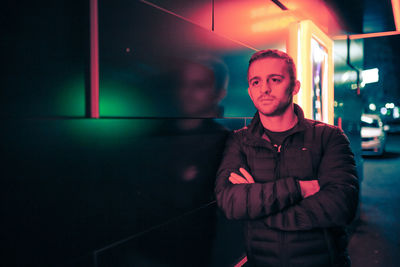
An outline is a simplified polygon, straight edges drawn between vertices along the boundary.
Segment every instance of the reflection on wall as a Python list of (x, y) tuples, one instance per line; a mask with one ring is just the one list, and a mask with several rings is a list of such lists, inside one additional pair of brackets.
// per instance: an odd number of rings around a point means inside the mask
[[(198, 61), (202, 58), (212, 58), (225, 64), (228, 70), (230, 81), (225, 98), (220, 97), (225, 111), (225, 116), (252, 116), (254, 111), (251, 101), (247, 94), (247, 84), (246, 73), (248, 60), (253, 51), (248, 48), (219, 36), (208, 30), (141, 2), (119, 0), (121, 1), (99, 1), (100, 14), (99, 18), (101, 31), (100, 38), (100, 115), (110, 117), (146, 117), (150, 116), (165, 117), (192, 116), (180, 113), (176, 105), (176, 72), (185, 62)], [(191, 114), (199, 118), (205, 114)], [(182, 75), (189, 75), (183, 71)]]

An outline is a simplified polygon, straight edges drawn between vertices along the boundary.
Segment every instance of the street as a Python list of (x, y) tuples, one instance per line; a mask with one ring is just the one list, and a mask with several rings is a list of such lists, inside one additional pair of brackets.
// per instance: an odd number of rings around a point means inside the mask
[(357, 227), (350, 241), (349, 248), (349, 252), (352, 259), (353, 267), (366, 267), (379, 266), (390, 267), (399, 266), (400, 248), (400, 135), (388, 135), (386, 150), (387, 151), (383, 157), (364, 157), (364, 179), (361, 186), (361, 211), (360, 220), (356, 223)]

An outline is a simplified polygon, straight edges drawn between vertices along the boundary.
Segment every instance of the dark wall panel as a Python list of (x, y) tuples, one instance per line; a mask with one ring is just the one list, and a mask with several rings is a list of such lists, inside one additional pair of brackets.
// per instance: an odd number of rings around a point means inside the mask
[(0, 116), (5, 117), (72, 116), (85, 116), (85, 80), (86, 62), (88, 55), (88, 45), (89, 21), (88, 16), (89, 6), (87, 1), (24, 1), (10, 1), (2, 10), (1, 28), (3, 33), (1, 39), (2, 77), (0, 95)]
[[(131, 236), (136, 236), (118, 246), (108, 248), (98, 254), (99, 265), (111, 260), (121, 264), (108, 266), (131, 266), (132, 261), (157, 262), (172, 264), (206, 263), (231, 262), (243, 251), (240, 239), (242, 234), (238, 223), (229, 223), (221, 216), (216, 214), (216, 206), (213, 200), (213, 184), (227, 132), (222, 124), (239, 127), (245, 124), (243, 120), (202, 121), (202, 127), (195, 131), (182, 131), (171, 126), (179, 122), (170, 120), (167, 128), (165, 120), (144, 119), (134, 120), (99, 120), (81, 119), (59, 120), (7, 120), (3, 123), (10, 131), (2, 132), (0, 148), (8, 153), (1, 171), (1, 208), (4, 242), (7, 246), (1, 263), (23, 266), (91, 266), (93, 262), (93, 252)], [(233, 250), (227, 254), (223, 253), (230, 239)], [(181, 253), (186, 256), (181, 258), (169, 257)], [(234, 229), (229, 234), (226, 229)], [(214, 255), (215, 251), (220, 251), (218, 255)], [(162, 244), (156, 240), (164, 240)]]
[[(240, 222), (228, 222), (217, 211), (213, 193), (215, 175), (229, 129), (237, 129), (249, 122), (242, 116), (253, 116), (254, 109), (247, 93), (247, 60), (254, 51), (231, 40), (227, 40), (211, 31), (139, 1), (118, 0), (114, 1), (99, 1), (100, 59), (100, 109), (101, 119), (85, 119), (85, 100), (89, 46), (89, 2), (57, 1), (21, 2), (10, 4), (9, 13), (2, 22), (7, 34), (2, 46), (6, 69), (0, 94), (0, 112), (4, 129), (0, 135), (0, 148), (7, 153), (1, 169), (1, 209), (6, 256), (0, 262), (13, 266), (94, 266), (93, 252), (100, 266), (130, 266), (139, 262), (149, 265), (152, 261), (170, 264), (222, 266), (232, 264), (243, 252)], [(216, 84), (224, 84), (229, 79), (226, 95), (217, 90)], [(117, 246), (109, 246), (128, 237), (133, 237)], [(165, 243), (156, 243), (161, 238)]]

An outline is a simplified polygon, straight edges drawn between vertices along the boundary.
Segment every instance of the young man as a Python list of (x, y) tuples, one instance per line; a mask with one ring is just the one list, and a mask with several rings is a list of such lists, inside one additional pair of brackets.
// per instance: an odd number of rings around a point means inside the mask
[(218, 205), (229, 219), (244, 220), (244, 230), (248, 262), (249, 266), (350, 266), (350, 260), (346, 251), (347, 239), (345, 227), (354, 217), (358, 202), (358, 183), (353, 156), (347, 138), (339, 128), (317, 121), (305, 119), (302, 109), (293, 102), (293, 97), (300, 90), (300, 82), (296, 80), (296, 71), (292, 58), (279, 50), (264, 50), (255, 53), (249, 61), (248, 76), (249, 87), (248, 92), (255, 106), (258, 110), (249, 126), (234, 132), (228, 140), (217, 176), (215, 191)]

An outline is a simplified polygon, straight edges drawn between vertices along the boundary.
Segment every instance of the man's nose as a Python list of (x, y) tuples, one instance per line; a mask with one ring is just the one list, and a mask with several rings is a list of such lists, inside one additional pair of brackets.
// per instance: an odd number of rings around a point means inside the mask
[(269, 81), (266, 81), (262, 83), (260, 88), (261, 92), (261, 93), (268, 94), (271, 92), (271, 88), (268, 82)]

